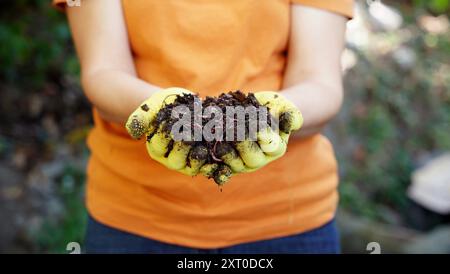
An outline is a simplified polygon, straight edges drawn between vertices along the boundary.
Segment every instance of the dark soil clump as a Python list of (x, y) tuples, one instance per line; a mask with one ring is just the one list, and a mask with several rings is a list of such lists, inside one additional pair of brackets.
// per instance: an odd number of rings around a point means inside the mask
[[(218, 184), (216, 177), (231, 175), (229, 168), (222, 163), (221, 157), (234, 148), (235, 143), (239, 140), (237, 135), (238, 119), (236, 112), (233, 116), (226, 115), (227, 111), (227, 107), (254, 107), (258, 118), (263, 117), (263, 123), (257, 123), (257, 131), (261, 130), (260, 125), (270, 126), (273, 120), (268, 109), (260, 105), (253, 93), (245, 94), (240, 91), (221, 93), (218, 97), (207, 97), (202, 101), (196, 94), (186, 94), (182, 96), (178, 96), (173, 103), (165, 105), (160, 111), (154, 121), (154, 127), (160, 127), (167, 136), (171, 135), (172, 127), (181, 119), (181, 115), (173, 115), (174, 108), (181, 106), (185, 107), (185, 111), (190, 111), (191, 115), (190, 124), (186, 126), (190, 127), (190, 138), (183, 138), (183, 142), (193, 145), (191, 152), (191, 156), (195, 159), (206, 159), (206, 164), (220, 164), (213, 177)], [(200, 141), (195, 139), (195, 130), (206, 130), (205, 126), (210, 122), (218, 122), (222, 119), (220, 124), (222, 128), (212, 127), (210, 128), (212, 136), (219, 137), (212, 140), (207, 140), (202, 137)], [(245, 114), (244, 118), (245, 138), (249, 137), (249, 130), (250, 123), (255, 117)], [(215, 111), (210, 115), (206, 114), (206, 108), (218, 110), (224, 115), (217, 115)], [(231, 139), (227, 134), (228, 130), (233, 130), (234, 135)], [(196, 108), (201, 110), (196, 112)], [(172, 141), (170, 145), (173, 147)]]

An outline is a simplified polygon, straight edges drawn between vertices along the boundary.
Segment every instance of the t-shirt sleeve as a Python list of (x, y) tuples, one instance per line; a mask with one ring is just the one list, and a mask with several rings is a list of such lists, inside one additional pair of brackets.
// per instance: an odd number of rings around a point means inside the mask
[(349, 18), (352, 18), (353, 14), (353, 4), (354, 0), (292, 0), (290, 1), (294, 4), (299, 4), (326, 10), (332, 12), (336, 13), (341, 14)]

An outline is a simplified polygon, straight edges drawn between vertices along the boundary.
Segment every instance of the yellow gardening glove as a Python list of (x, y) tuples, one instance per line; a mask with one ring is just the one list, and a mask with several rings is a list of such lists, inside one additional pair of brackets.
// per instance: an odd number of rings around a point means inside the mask
[(164, 124), (155, 125), (154, 121), (159, 111), (166, 105), (174, 102), (178, 95), (189, 94), (193, 93), (188, 90), (180, 88), (168, 88), (154, 94), (143, 102), (130, 116), (126, 124), (126, 128), (129, 134), (135, 139), (139, 139), (144, 136), (147, 138), (146, 146), (150, 157), (170, 169), (192, 176), (197, 174), (207, 158), (207, 149), (201, 146), (194, 147), (180, 141), (174, 141), (172, 137), (162, 131)]
[(268, 108), (272, 116), (279, 119), (279, 131), (277, 132), (268, 127), (257, 133), (257, 141), (247, 140), (235, 143), (235, 149), (229, 144), (222, 142), (216, 150), (216, 152), (224, 163), (230, 167), (233, 174), (237, 173), (254, 171), (279, 158), (285, 154), (289, 137), (292, 131), (299, 130), (303, 122), (303, 118), (300, 112), (295, 105), (279, 93), (269, 91), (259, 92), (254, 94), (259, 103)]

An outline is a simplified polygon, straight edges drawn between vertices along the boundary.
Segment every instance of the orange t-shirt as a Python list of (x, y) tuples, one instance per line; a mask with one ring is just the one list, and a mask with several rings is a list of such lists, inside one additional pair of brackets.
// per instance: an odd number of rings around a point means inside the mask
[[(87, 208), (91, 215), (100, 222), (128, 232), (169, 243), (201, 248), (215, 248), (253, 241), (295, 234), (313, 229), (331, 220), (335, 213), (338, 199), (337, 188), (338, 180), (336, 160), (330, 142), (321, 134), (302, 140), (291, 140), (286, 155), (256, 172), (234, 176), (220, 191), (214, 182), (201, 176), (189, 177), (168, 169), (150, 158), (146, 151), (144, 141), (134, 141), (128, 135), (123, 126), (102, 120), (94, 110), (94, 126), (87, 140), (91, 153), (87, 175)], [(289, 31), (291, 2), (322, 8), (348, 16), (352, 14), (352, 0), (228, 0), (193, 1), (175, 0), (122, 0), (123, 8), (136, 68), (141, 79), (161, 87), (179, 86), (198, 92), (201, 96), (216, 95), (221, 92), (239, 89), (246, 91), (280, 90), (286, 61), (286, 54)], [(66, 0), (53, 0), (58, 4), (63, 4)]]

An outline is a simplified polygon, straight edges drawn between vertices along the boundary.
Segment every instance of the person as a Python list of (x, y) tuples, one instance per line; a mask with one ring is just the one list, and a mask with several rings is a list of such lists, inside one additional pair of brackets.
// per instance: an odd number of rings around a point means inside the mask
[[(82, 0), (79, 6), (70, 5), (64, 0), (52, 0), (57, 7), (65, 9), (81, 67), (82, 88), (93, 107), (94, 126), (87, 139), (91, 154), (87, 169), (86, 202), (89, 218), (84, 247), (88, 253), (339, 253), (339, 240), (334, 221), (338, 200), (337, 186), (338, 182), (337, 165), (332, 145), (320, 131), (339, 111), (343, 98), (340, 57), (343, 50), (346, 23), (352, 14), (352, 0), (218, 0), (204, 1), (182, 0)], [(167, 168), (150, 157), (145, 148), (145, 138), (138, 142), (129, 136), (124, 126), (130, 114), (146, 100), (170, 87), (180, 87), (203, 96), (215, 96), (225, 91), (240, 90), (247, 92), (276, 91), (302, 112), (303, 127), (291, 136), (284, 156), (253, 172), (237, 174), (220, 191), (215, 183), (202, 176), (188, 176)]]

